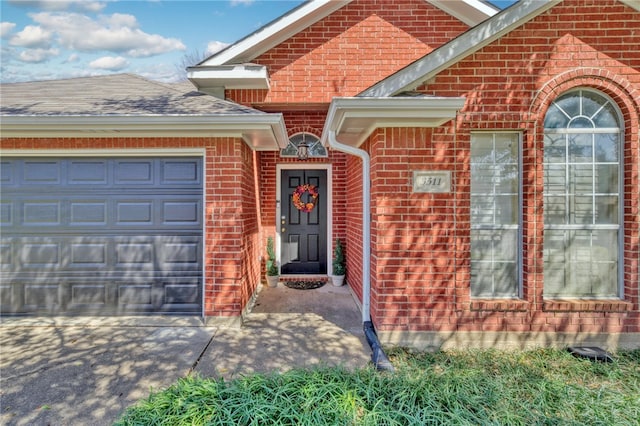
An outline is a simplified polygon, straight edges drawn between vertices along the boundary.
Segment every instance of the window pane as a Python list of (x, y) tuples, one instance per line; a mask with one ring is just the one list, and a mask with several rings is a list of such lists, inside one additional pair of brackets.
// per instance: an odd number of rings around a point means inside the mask
[(549, 109), (545, 117), (544, 128), (550, 129), (561, 128), (567, 128), (569, 121), (569, 117), (564, 113), (554, 104), (552, 104)]
[(617, 113), (614, 107), (609, 103), (593, 118), (595, 125), (599, 128), (616, 128), (620, 127), (617, 118)]
[(495, 173), (496, 171), (492, 164), (487, 165), (483, 163), (472, 165), (472, 175), (471, 190), (472, 194), (493, 194), (493, 190)]
[(564, 164), (566, 161), (566, 134), (557, 135), (559, 134), (545, 134), (544, 157), (544, 161), (547, 163), (560, 163)]
[(594, 222), (598, 224), (619, 224), (618, 211), (618, 196), (595, 196), (595, 213)]
[(566, 168), (565, 164), (558, 165), (553, 164), (544, 166), (544, 181), (545, 185), (544, 188), (545, 194), (565, 194), (567, 191)]
[(566, 198), (562, 196), (558, 197), (549, 196), (544, 198), (544, 218), (545, 224), (566, 224)]
[(619, 186), (618, 177), (618, 166), (606, 164), (607, 165), (595, 165), (595, 192), (603, 194), (617, 194)]
[(593, 190), (593, 166), (590, 164), (584, 165), (570, 166), (568, 170), (569, 186), (568, 190), (570, 193), (582, 195), (588, 194), (592, 194)]
[(568, 136), (569, 148), (569, 162), (590, 162), (593, 160), (592, 149), (592, 133), (587, 134), (581, 133), (579, 134), (571, 134)]
[(594, 92), (583, 91), (581, 96), (582, 102), (582, 115), (593, 118), (602, 108), (607, 102), (602, 96)]
[(595, 141), (596, 161), (601, 162), (617, 162), (619, 157), (618, 146), (619, 148), (618, 138), (618, 134), (595, 134)]
[(312, 144), (309, 149), (309, 156), (312, 157), (325, 157), (327, 156), (327, 152), (324, 146), (318, 141), (318, 142)]
[(517, 193), (518, 189), (518, 168), (517, 164), (515, 165), (505, 166), (501, 167), (500, 173), (500, 177), (496, 183), (496, 192), (501, 193), (509, 193), (513, 194)]
[(473, 164), (486, 163), (493, 163), (493, 134), (474, 134), (471, 146), (471, 155), (473, 159)]
[(618, 280), (617, 265), (617, 231), (561, 231), (545, 230), (544, 271), (545, 286), (544, 297), (617, 297), (617, 284)]
[(471, 216), (472, 224), (494, 224), (494, 197), (484, 196), (471, 196)]
[(472, 230), (472, 242), (471, 251), (472, 263), (471, 267), (472, 283), (471, 289), (473, 297), (517, 297), (517, 254), (518, 234), (517, 230)]
[[(476, 297), (518, 297), (518, 272), (519, 232), (516, 226), (519, 222), (519, 178), (518, 157), (519, 135), (514, 133), (506, 133), (486, 134), (472, 134), (471, 149), (471, 217), (472, 222), (471, 243), (471, 296)], [(505, 225), (512, 225), (512, 229), (504, 229)]]
[(593, 200), (592, 196), (575, 196), (569, 198), (570, 220), (571, 224), (591, 225), (593, 222)]
[(512, 135), (504, 134), (506, 135), (496, 135), (495, 142), (495, 151), (496, 163), (505, 164), (518, 164), (518, 141), (514, 139)]
[(516, 224), (518, 221), (518, 198), (512, 195), (500, 195), (495, 197), (496, 204), (495, 207), (495, 224)]

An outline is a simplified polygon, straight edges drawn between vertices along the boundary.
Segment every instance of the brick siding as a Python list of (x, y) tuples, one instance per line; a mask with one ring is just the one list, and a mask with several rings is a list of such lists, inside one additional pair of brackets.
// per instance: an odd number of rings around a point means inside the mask
[[(567, 0), (441, 73), (418, 90), (426, 94), (442, 96), (466, 96), (467, 102), (457, 119), (430, 133), (418, 130), (381, 130), (372, 136), (368, 149), (372, 156), (373, 218), (376, 288), (373, 308), (376, 323), (380, 330), (559, 332), (640, 332), (639, 283), (639, 245), (638, 118), (640, 103), (640, 13), (613, 0)], [(543, 299), (543, 184), (542, 175), (543, 119), (550, 102), (565, 91), (579, 87), (590, 87), (608, 94), (620, 107), (624, 120), (624, 255), (624, 301), (556, 301)], [(510, 301), (476, 300), (470, 298), (470, 174), (469, 165), (470, 133), (475, 130), (504, 130), (519, 130), (523, 136), (523, 195), (524, 209), (523, 274), (523, 299)], [(445, 195), (410, 194), (410, 172), (420, 170), (452, 170), (454, 174), (453, 192)]]
[(353, 96), (465, 31), (468, 26), (423, 0), (355, 0), (252, 61), (267, 67), (271, 86), (270, 90), (228, 90), (226, 96), (230, 99), (243, 104), (280, 103), (329, 103), (334, 96)]

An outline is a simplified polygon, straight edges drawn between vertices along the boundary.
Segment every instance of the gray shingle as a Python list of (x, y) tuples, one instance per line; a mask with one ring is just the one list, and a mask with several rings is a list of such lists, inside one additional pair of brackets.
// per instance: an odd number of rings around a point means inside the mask
[(265, 114), (260, 111), (231, 102), (215, 98), (197, 91), (190, 83), (181, 83), (169, 84), (151, 81), (132, 74), (117, 74), (112, 75), (45, 81), (0, 84), (0, 115), (7, 116), (178, 116)]

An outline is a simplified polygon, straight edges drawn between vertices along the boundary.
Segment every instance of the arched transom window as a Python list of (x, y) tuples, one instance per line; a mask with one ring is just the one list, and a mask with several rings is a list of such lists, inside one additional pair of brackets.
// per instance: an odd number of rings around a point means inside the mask
[(621, 119), (616, 105), (609, 98), (598, 92), (584, 89), (569, 92), (560, 96), (551, 105), (544, 120), (544, 298), (613, 298), (621, 296), (620, 278), (621, 226), (622, 187), (621, 170)]
[(321, 143), (318, 137), (309, 133), (299, 133), (292, 136), (289, 140), (288, 146), (280, 151), (280, 157), (289, 157), (298, 158), (298, 148), (300, 144), (305, 143), (308, 148), (308, 158), (327, 157), (327, 152), (325, 147)]

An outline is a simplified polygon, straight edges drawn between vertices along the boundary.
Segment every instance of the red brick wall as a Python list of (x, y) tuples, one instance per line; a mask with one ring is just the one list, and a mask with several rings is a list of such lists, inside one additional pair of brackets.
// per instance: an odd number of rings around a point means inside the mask
[(352, 96), (356, 94), (465, 31), (469, 27), (423, 0), (356, 0), (257, 58), (253, 62), (267, 66), (270, 77), (271, 90), (258, 90), (252, 91), (232, 90), (227, 92), (227, 98), (243, 104), (268, 103), (330, 102), (334, 96)]
[(204, 309), (206, 316), (239, 316), (260, 281), (260, 204), (256, 190), (257, 155), (242, 140), (234, 138), (75, 138), (0, 139), (0, 148), (8, 150), (15, 149), (26, 150), (67, 149), (71, 150), (92, 149), (126, 150), (133, 149), (188, 148), (204, 148), (206, 152), (204, 160), (206, 173), (204, 217), (205, 261)]
[[(424, 93), (442, 96), (465, 96), (468, 101), (458, 118), (433, 132), (385, 129), (373, 135), (369, 147), (373, 159), (372, 178), (373, 182), (376, 286), (373, 304), (375, 323), (380, 330), (575, 332), (640, 332), (639, 277), (638, 267), (640, 254), (639, 176), (640, 50), (640, 13), (613, 0), (566, 0), (561, 4), (456, 64), (419, 89)], [(589, 87), (606, 93), (619, 105), (624, 118), (624, 230), (624, 301), (552, 301), (543, 299), (543, 127), (544, 115), (551, 101), (565, 91), (576, 87)], [(523, 275), (523, 300), (511, 301), (471, 300), (469, 291), (470, 277), (469, 147), (471, 130), (515, 129), (523, 134), (523, 166), (522, 170), (524, 206)], [(453, 193), (436, 195), (411, 194), (410, 173), (414, 170), (439, 170), (453, 170)], [(393, 185), (405, 187), (402, 196), (393, 191)], [(406, 149), (416, 150), (416, 155), (407, 156)]]
[(216, 143), (207, 150), (207, 186), (206, 193), (210, 195), (207, 202), (205, 226), (206, 273), (208, 278), (205, 288), (205, 316), (238, 316), (246, 305), (261, 279), (261, 265), (260, 258), (262, 251), (260, 236), (260, 193), (256, 185), (258, 173), (257, 153), (251, 150), (243, 141), (236, 139), (230, 139)]

